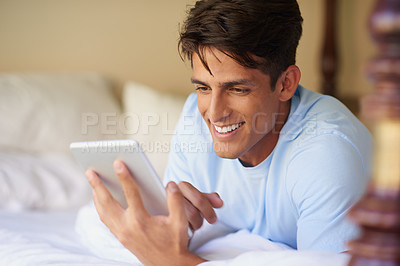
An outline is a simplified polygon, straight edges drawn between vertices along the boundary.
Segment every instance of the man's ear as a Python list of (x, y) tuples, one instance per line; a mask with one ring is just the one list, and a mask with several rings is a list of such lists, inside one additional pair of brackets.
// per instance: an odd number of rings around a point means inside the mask
[(279, 82), (281, 87), (277, 87), (281, 90), (280, 93), (280, 101), (287, 101), (291, 99), (291, 98), (294, 94), (299, 83), (301, 77), (301, 73), (299, 68), (295, 65), (291, 65), (284, 71), (279, 79)]

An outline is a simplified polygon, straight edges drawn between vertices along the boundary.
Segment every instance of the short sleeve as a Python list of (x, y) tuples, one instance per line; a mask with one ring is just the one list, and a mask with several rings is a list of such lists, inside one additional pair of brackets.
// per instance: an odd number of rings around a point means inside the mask
[(293, 158), (288, 165), (286, 180), (288, 192), (298, 216), (297, 229), (297, 249), (302, 250), (327, 250), (341, 252), (346, 251), (346, 243), (351, 239), (357, 236), (358, 230), (356, 226), (349, 221), (346, 215), (351, 206), (359, 199), (365, 190), (368, 181), (360, 152), (343, 136), (332, 134), (324, 134), (313, 138), (300, 144)]

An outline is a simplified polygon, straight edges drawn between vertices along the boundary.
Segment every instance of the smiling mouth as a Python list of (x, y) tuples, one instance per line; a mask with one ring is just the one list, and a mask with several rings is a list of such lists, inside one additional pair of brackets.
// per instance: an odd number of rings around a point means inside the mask
[(245, 122), (241, 122), (239, 123), (233, 124), (228, 126), (218, 127), (220, 126), (213, 125), (215, 129), (218, 133), (223, 134), (229, 133), (234, 131), (241, 127)]

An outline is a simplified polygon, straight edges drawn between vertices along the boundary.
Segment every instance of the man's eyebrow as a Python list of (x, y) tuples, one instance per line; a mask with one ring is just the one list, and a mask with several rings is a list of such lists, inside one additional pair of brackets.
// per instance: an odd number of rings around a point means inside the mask
[(199, 80), (192, 78), (191, 79), (191, 83), (194, 84), (199, 84), (205, 86), (209, 87), (208, 86), (208, 84)]
[[(228, 88), (233, 87), (238, 85), (255, 86), (255, 84), (252, 80), (248, 79), (238, 79), (240, 80), (236, 80), (220, 83), (219, 86), (221, 86), (223, 88)], [(205, 86), (209, 86), (208, 84), (199, 80), (192, 78), (191, 81), (194, 84), (199, 84)]]
[(253, 81), (249, 79), (238, 79), (240, 80), (235, 80), (227, 82), (221, 83), (220, 86), (224, 88), (229, 88), (234, 87), (238, 85), (252, 86), (256, 86), (255, 85), (254, 81)]

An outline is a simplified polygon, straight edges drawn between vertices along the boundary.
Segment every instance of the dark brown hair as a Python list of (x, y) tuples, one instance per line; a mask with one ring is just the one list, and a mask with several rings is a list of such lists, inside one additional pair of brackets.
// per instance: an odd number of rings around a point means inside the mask
[(273, 89), (281, 73), (289, 66), (295, 64), (296, 51), (302, 32), (302, 17), (296, 0), (202, 0), (197, 2), (194, 7), (190, 9), (188, 16), (181, 30), (179, 42), (179, 46), (181, 57), (192, 61), (193, 52), (197, 54), (207, 70), (211, 73), (204, 56), (205, 48), (214, 47), (232, 58), (245, 67), (258, 69), (271, 76), (271, 85)]

